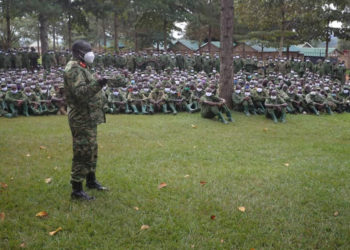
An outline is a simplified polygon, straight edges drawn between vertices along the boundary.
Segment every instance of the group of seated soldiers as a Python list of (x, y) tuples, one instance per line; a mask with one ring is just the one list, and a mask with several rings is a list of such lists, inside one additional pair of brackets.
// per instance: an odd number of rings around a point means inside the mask
[[(221, 122), (233, 121), (230, 109), (224, 100), (219, 97), (219, 87), (220, 75), (215, 69), (209, 74), (203, 71), (197, 72), (192, 69), (188, 70), (173, 69), (169, 68), (159, 72), (148, 65), (144, 71), (138, 70), (131, 72), (127, 69), (98, 67), (94, 69), (99, 75), (104, 75), (110, 79), (108, 86), (103, 88), (104, 104), (104, 112), (111, 114), (142, 114), (169, 113), (176, 114), (181, 111), (192, 113), (201, 112), (203, 118), (212, 118), (217, 116)], [(242, 69), (234, 75), (232, 100), (233, 110), (241, 112), (248, 116), (260, 114), (264, 114), (275, 122), (286, 122), (286, 113), (293, 114), (312, 114), (319, 115), (322, 111), (329, 114), (346, 112), (350, 112), (350, 82), (327, 75), (321, 75), (315, 72), (307, 70), (302, 76), (293, 70), (285, 74), (272, 71), (268, 73), (250, 72)], [(63, 68), (59, 67), (48, 72), (42, 69), (32, 72), (25, 69), (20, 70), (0, 71), (1, 90), (0, 95), (0, 116), (9, 117), (15, 117), (21, 114), (25, 116), (35, 115), (66, 114), (67, 110), (64, 95), (64, 90), (62, 74)], [(227, 114), (227, 119), (222, 115)]]

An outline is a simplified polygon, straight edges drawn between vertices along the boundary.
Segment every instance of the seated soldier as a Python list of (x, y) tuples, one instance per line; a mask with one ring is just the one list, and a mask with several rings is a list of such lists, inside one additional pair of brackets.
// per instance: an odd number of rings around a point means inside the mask
[(190, 84), (188, 83), (187, 83), (181, 92), (181, 95), (184, 100), (183, 101), (183, 105), (186, 111), (190, 113), (193, 113), (195, 110), (191, 108), (193, 104), (192, 101), (192, 92), (190, 88)]
[(256, 115), (256, 111), (254, 106), (249, 88), (246, 88), (244, 92), (242, 92), (242, 90), (240, 86), (236, 86), (236, 89), (232, 96), (233, 106), (234, 104), (234, 109), (241, 112), (243, 110), (247, 117), (251, 115), (250, 111), (255, 115)]
[(175, 116), (177, 113), (176, 107), (179, 106), (181, 107), (181, 105), (184, 100), (179, 94), (175, 85), (173, 85), (172, 87), (171, 85), (170, 91), (167, 95), (167, 99), (166, 100), (167, 105), (169, 106)]
[(127, 106), (126, 107), (127, 101), (123, 95), (120, 92), (118, 88), (112, 88), (112, 92), (109, 94), (108, 99), (108, 104), (109, 108), (108, 109), (108, 113), (114, 114), (118, 114), (123, 112), (126, 110)]
[(200, 111), (199, 105), (199, 101), (201, 97), (205, 94), (205, 92), (203, 88), (203, 85), (202, 84), (198, 84), (198, 85), (194, 91), (193, 90), (191, 99), (194, 107), (194, 110), (195, 112)]
[(278, 119), (280, 119), (282, 123), (286, 123), (286, 110), (287, 104), (282, 98), (277, 95), (277, 91), (273, 89), (270, 93), (270, 95), (265, 101), (266, 112), (266, 116), (267, 118), (271, 118), (274, 122), (274, 123), (278, 123)]
[(149, 98), (150, 104), (150, 111), (153, 112), (162, 110), (164, 114), (165, 113), (169, 113), (169, 111), (167, 109), (166, 98), (167, 98), (165, 93), (161, 90), (161, 86), (158, 82), (158, 84), (156, 84), (154, 89), (150, 94)]
[(57, 83), (54, 87), (54, 92), (53, 92), (51, 100), (54, 106), (58, 109), (58, 113), (56, 114), (67, 115), (67, 107), (64, 94), (64, 85), (62, 84), (58, 85)]
[(34, 115), (41, 115), (42, 113), (42, 108), (40, 103), (40, 99), (39, 98), (30, 87), (26, 87), (24, 90), (24, 94), (26, 95), (28, 102), (29, 110), (29, 114)]
[(233, 122), (233, 119), (231, 113), (229, 109), (226, 105), (226, 101), (223, 99), (218, 97), (213, 94), (213, 90), (211, 88), (207, 88), (205, 92), (205, 95), (202, 96), (200, 100), (201, 108), (201, 115), (203, 118), (207, 118), (209, 119), (214, 118), (216, 115), (222, 123), (226, 124), (228, 123), (225, 119), (222, 113), (223, 112), (225, 113), (228, 119), (228, 121)]
[(50, 92), (47, 85), (43, 85), (41, 88), (40, 93), (40, 101), (42, 108), (43, 114), (56, 114), (58, 110), (58, 108), (53, 104), (51, 100), (52, 96), (51, 97)]
[(14, 117), (18, 116), (18, 114), (21, 110), (24, 116), (29, 116), (28, 109), (28, 105), (27, 98), (22, 92), (18, 90), (17, 85), (13, 84), (11, 87), (11, 90), (6, 93), (5, 100), (8, 106), (12, 116)]
[(326, 109), (328, 113), (328, 114), (332, 114), (332, 112), (328, 104), (327, 103), (326, 98), (319, 93), (316, 88), (312, 88), (311, 92), (310, 93), (306, 95), (305, 99), (307, 104), (307, 106), (312, 112), (318, 116), (323, 109)]
[(252, 98), (254, 106), (257, 108), (257, 113), (260, 114), (265, 114), (265, 107), (264, 105), (266, 97), (267, 99), (267, 94), (263, 89), (263, 87), (260, 83), (255, 90), (253, 90), (252, 94)]
[(137, 86), (134, 88), (133, 88), (132, 92), (129, 93), (128, 98), (128, 103), (130, 103), (131, 107), (132, 108), (134, 112), (132, 113), (137, 114), (139, 114), (139, 109), (143, 110), (142, 111), (142, 114), (148, 114), (148, 112), (146, 110), (146, 105), (144, 105), (145, 99), (144, 101), (144, 97), (140, 92)]

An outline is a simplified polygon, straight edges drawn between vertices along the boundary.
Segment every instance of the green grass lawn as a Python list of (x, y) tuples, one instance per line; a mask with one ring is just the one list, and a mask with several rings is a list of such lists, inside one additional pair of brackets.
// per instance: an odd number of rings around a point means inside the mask
[[(307, 115), (287, 116), (287, 123), (276, 125), (262, 116), (249, 118), (234, 112), (235, 124), (224, 125), (214, 121), (201, 119), (199, 114), (140, 116), (129, 115), (107, 116), (107, 123), (98, 127), (99, 159), (97, 174), (98, 180), (111, 188), (109, 192), (88, 191), (98, 199), (92, 202), (79, 202), (70, 200), (71, 187), (69, 183), (72, 152), (71, 137), (66, 117), (55, 116), (8, 119), (0, 119), (0, 182), (8, 184), (0, 188), (0, 210), (5, 216), (0, 223), (0, 249), (18, 249), (22, 243), (29, 249), (262, 249), (350, 249), (350, 114), (317, 117)], [(35, 216), (40, 210), (48, 213), (47, 218), (39, 218)], [(62, 230), (52, 237), (48, 233), (62, 226)], [(166, 188), (158, 189), (158, 185), (163, 182), (167, 183)], [(141, 231), (141, 225), (148, 225), (149, 229)], [(45, 183), (45, 178), (53, 178), (50, 184)], [(237, 207), (245, 207), (245, 212), (240, 211)]]

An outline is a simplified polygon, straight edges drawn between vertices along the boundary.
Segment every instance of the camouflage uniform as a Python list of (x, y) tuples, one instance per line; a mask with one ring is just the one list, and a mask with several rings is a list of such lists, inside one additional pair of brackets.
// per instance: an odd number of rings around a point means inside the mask
[(103, 111), (102, 90), (101, 92), (102, 86), (94, 78), (85, 64), (72, 60), (67, 65), (64, 72), (64, 78), (65, 94), (68, 107), (68, 118), (73, 140), (73, 157), (71, 177), (71, 182), (82, 182), (89, 173), (94, 173), (96, 170), (98, 145), (97, 144), (97, 125), (105, 122), (105, 115)]

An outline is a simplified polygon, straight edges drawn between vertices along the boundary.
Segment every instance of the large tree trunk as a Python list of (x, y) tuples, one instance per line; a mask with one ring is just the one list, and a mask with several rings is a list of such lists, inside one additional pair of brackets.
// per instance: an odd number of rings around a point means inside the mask
[(279, 49), (279, 56), (282, 57), (284, 43), (285, 33), (284, 35), (285, 29), (285, 13), (283, 9), (281, 12), (282, 17), (281, 30), (281, 35)]
[(138, 52), (138, 35), (136, 30), (134, 34), (135, 44), (135, 52)]
[(229, 107), (232, 107), (233, 78), (233, 62), (232, 58), (233, 54), (233, 25), (234, 9), (233, 0), (221, 0), (221, 35), (220, 39), (221, 43), (220, 60), (220, 85), (219, 89), (220, 97), (225, 99)]
[(37, 28), (37, 32), (38, 30), (37, 37), (37, 51), (39, 55), (41, 54), (40, 49), (40, 25), (38, 21)]
[(118, 31), (118, 15), (115, 11), (114, 16), (114, 38), (115, 50), (118, 55), (119, 53), (119, 46)]
[(163, 31), (164, 47), (164, 51), (167, 51), (167, 21), (165, 18), (163, 25)]
[(208, 47), (209, 45), (208, 50), (210, 55), (211, 53), (211, 47), (212, 37), (211, 39), (212, 33), (212, 29), (211, 25), (209, 25), (208, 32)]
[(11, 34), (11, 24), (10, 7), (10, 0), (6, 0), (8, 1), (4, 1), (4, 7), (6, 14), (5, 12), (6, 26), (6, 41), (5, 48), (6, 50), (10, 48), (11, 48), (12, 35)]
[(49, 48), (48, 41), (48, 18), (45, 14), (41, 13), (39, 14), (40, 32), (41, 50), (42, 55), (47, 52)]
[(107, 43), (106, 28), (106, 24), (104, 16), (102, 19), (102, 24), (103, 40), (104, 50), (105, 52), (107, 47)]

